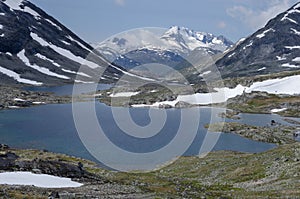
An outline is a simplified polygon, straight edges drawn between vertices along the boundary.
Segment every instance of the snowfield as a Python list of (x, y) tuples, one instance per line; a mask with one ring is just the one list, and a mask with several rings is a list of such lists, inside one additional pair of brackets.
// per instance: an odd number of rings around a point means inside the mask
[(248, 87), (245, 92), (249, 93), (253, 91), (257, 91), (266, 92), (270, 94), (284, 94), (291, 95), (300, 94), (300, 75), (294, 75), (296, 76), (291, 76), (283, 78), (278, 79), (274, 79), (266, 80), (262, 82), (257, 82), (251, 85), (249, 89)]
[(4, 173), (0, 173), (0, 184), (15, 185), (27, 185), (45, 188), (60, 188), (75, 187), (79, 187), (83, 185), (83, 184), (76, 182), (72, 181), (70, 178), (66, 178), (60, 177), (44, 174), (34, 174), (30, 172), (6, 172)]
[(254, 91), (265, 92), (272, 94), (278, 94), (295, 95), (300, 94), (300, 75), (291, 76), (282, 78), (265, 80), (265, 81), (253, 83), (250, 87), (246, 87), (238, 84), (235, 88), (215, 88), (216, 92), (212, 93), (197, 93), (190, 95), (179, 95), (175, 101), (169, 101), (157, 102), (151, 105), (133, 105), (133, 107), (143, 107), (147, 106), (154, 107), (158, 107), (164, 105), (169, 105), (173, 107), (179, 102), (186, 102), (190, 104), (197, 105), (207, 105), (217, 103), (224, 103), (229, 99), (241, 95), (245, 92), (246, 93), (250, 93)]

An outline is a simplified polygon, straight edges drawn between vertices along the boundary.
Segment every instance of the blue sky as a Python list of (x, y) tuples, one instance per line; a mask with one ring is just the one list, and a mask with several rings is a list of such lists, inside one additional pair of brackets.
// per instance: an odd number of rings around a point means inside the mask
[(29, 0), (43, 9), (88, 42), (100, 42), (113, 35), (133, 28), (150, 27), (157, 27), (168, 28), (174, 25), (183, 26), (198, 31), (210, 32), (216, 35), (223, 35), (234, 41), (251, 34), (266, 23), (269, 19), (284, 11), (297, 2), (297, 0), (160, 0), (162, 1), (154, 0)]

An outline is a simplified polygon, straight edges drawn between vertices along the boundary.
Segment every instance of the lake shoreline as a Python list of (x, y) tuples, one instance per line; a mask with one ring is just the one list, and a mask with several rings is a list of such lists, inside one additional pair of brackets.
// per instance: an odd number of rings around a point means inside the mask
[[(230, 99), (225, 103), (202, 105), (194, 105), (183, 102), (174, 107), (166, 106), (160, 106), (156, 108), (166, 109), (171, 108), (179, 109), (195, 107), (205, 107), (226, 108), (228, 110), (224, 116), (226, 118), (238, 118), (238, 114), (242, 113), (265, 114), (277, 114), (281, 116), (300, 118), (299, 111), (299, 104), (291, 105), (287, 108), (283, 109), (279, 103), (282, 103), (285, 99), (290, 101), (290, 97), (280, 97), (280, 101), (276, 102), (277, 97), (263, 93), (255, 92), (256, 93), (247, 94)], [(109, 97), (110, 91), (92, 92), (93, 93), (88, 92), (75, 97), (70, 94), (62, 95), (58, 95), (54, 92), (40, 91), (32, 91), (23, 89), (27, 87), (2, 85), (0, 87), (0, 110), (7, 109), (30, 107), (38, 105), (53, 104), (61, 104), (72, 103), (72, 98), (76, 101), (86, 101), (93, 97), (108, 106), (112, 106), (112, 97)], [(129, 97), (116, 97), (113, 106), (118, 107), (130, 107), (134, 108), (145, 107), (153, 107), (150, 103), (143, 106), (134, 106), (131, 104), (118, 103), (116, 99), (119, 98), (120, 101), (127, 101)], [(262, 106), (256, 101), (257, 106), (253, 107), (253, 102), (252, 100), (256, 98), (261, 101), (273, 100), (273, 102), (266, 106)], [(279, 110), (273, 113), (272, 110)], [(49, 86), (48, 88), (54, 88)], [(68, 84), (67, 86), (72, 86)], [(175, 98), (173, 97), (169, 99)]]

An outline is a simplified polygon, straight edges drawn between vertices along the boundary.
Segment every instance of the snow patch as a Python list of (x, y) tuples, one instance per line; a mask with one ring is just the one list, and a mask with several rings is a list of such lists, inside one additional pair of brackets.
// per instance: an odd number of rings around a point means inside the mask
[(38, 36), (38, 35), (34, 33), (30, 33), (31, 37), (36, 41), (38, 42), (43, 46), (47, 46), (51, 48), (55, 51), (63, 56), (64, 56), (70, 59), (83, 65), (85, 65), (90, 66), (88, 67), (95, 69), (93, 68), (98, 68), (101, 67), (97, 64), (93, 62), (87, 60), (79, 56), (74, 55), (71, 51), (61, 48), (55, 45), (49, 43), (42, 38)]
[(121, 93), (116, 93), (110, 94), (110, 97), (129, 97), (139, 94), (139, 92), (119, 92)]
[(65, 44), (70, 46), (71, 44), (63, 40), (60, 41)]
[(206, 71), (200, 74), (198, 75), (201, 77), (202, 77), (211, 73), (211, 71)]
[(300, 57), (297, 57), (292, 60), (292, 61), (296, 62), (300, 62)]
[(285, 48), (293, 50), (291, 49), (300, 49), (300, 46), (285, 46)]
[(60, 27), (49, 19), (44, 19), (52, 25), (55, 26), (58, 30), (62, 31), (62, 28)]
[(22, 10), (20, 6), (21, 4), (22, 6), (23, 2), (22, 4), (23, 0), (7, 0), (3, 2), (2, 0), (3, 4), (4, 3), (12, 9), (15, 10)]
[(7, 0), (2, 3), (4, 3), (8, 6), (9, 6), (11, 10), (18, 10), (29, 13), (30, 14), (36, 18), (37, 19), (41, 18), (41, 16), (35, 11), (27, 6), (26, 6), (23, 8), (19, 7), (22, 5), (23, 5), (23, 0)]
[(39, 105), (41, 104), (45, 104), (45, 102), (32, 102), (32, 104)]
[(276, 56), (277, 60), (279, 61), (286, 60), (286, 58), (284, 57)]
[(261, 71), (266, 69), (266, 67), (263, 67), (259, 69), (256, 71)]
[(246, 40), (246, 38), (242, 38), (236, 43), (239, 44)]
[(265, 37), (265, 34), (271, 31), (274, 32), (275, 32), (275, 30), (271, 28), (271, 29), (266, 30), (262, 33), (257, 35), (256, 37), (258, 38), (262, 38)]
[(296, 21), (288, 17), (287, 18), (287, 14), (280, 20), (282, 21), (287, 20), (293, 23), (298, 24)]
[(26, 65), (40, 72), (49, 76), (51, 76), (63, 79), (70, 79), (69, 77), (62, 75), (57, 74), (51, 71), (47, 68), (42, 67), (38, 66), (35, 64), (32, 65), (29, 60), (26, 56), (25, 54), (25, 50), (23, 49), (22, 51), (17, 54), (17, 55), (25, 64)]
[(299, 66), (290, 64), (291, 63), (286, 63), (281, 65), (284, 67), (295, 68), (299, 68)]
[(39, 58), (50, 62), (54, 65), (58, 67), (61, 67), (59, 64), (54, 61), (50, 59), (45, 56), (38, 53), (34, 55)]
[(249, 47), (253, 45), (253, 41), (251, 41), (248, 45), (244, 46), (243, 49), (244, 50)]
[(44, 174), (34, 174), (30, 172), (7, 172), (3, 173), (0, 173), (0, 184), (17, 185), (26, 185), (39, 187), (46, 188), (60, 188), (75, 187), (79, 187), (83, 185), (83, 184), (76, 182), (72, 181), (70, 178), (66, 178), (60, 177)]
[(40, 19), (41, 17), (37, 12), (26, 6), (24, 9), (24, 11), (32, 15), (37, 19)]
[(67, 38), (74, 42), (75, 42), (80, 46), (90, 52), (92, 50), (89, 49), (84, 45), (80, 42), (75, 39), (69, 35), (65, 37), (67, 37)]
[(300, 8), (300, 3), (296, 4), (293, 8), (296, 9)]
[(18, 106), (8, 106), (9, 109), (17, 109), (21, 107)]
[(236, 54), (235, 52), (231, 54), (227, 57), (230, 58)]
[(83, 76), (91, 78), (92, 77), (82, 72), (77, 72), (69, 70), (62, 68), (62, 71), (69, 73)]
[(290, 29), (294, 32), (292, 33), (296, 33), (295, 34), (300, 36), (300, 31), (295, 30), (297, 29), (292, 28)]
[(217, 44), (221, 44), (219, 45), (223, 44), (223, 41), (218, 39), (215, 37), (214, 39), (213, 37), (212, 43)]
[(272, 113), (276, 113), (281, 112), (287, 110), (287, 108), (283, 108), (279, 109), (272, 109), (271, 111)]
[(300, 11), (295, 8), (296, 7), (295, 5), (294, 9), (290, 10), (287, 12), (286, 13), (284, 16), (281, 20), (281, 21), (288, 20), (293, 23), (298, 24), (296, 21), (288, 17), (290, 14), (295, 13), (300, 13)]
[(75, 83), (82, 83), (87, 84), (96, 83), (94, 82), (90, 82), (79, 80), (75, 80)]
[(25, 102), (26, 100), (19, 98), (14, 98), (14, 101), (19, 102)]
[(21, 83), (29, 84), (34, 85), (35, 85), (39, 86), (43, 84), (43, 83), (35, 81), (22, 78), (21, 78), (19, 74), (18, 74), (13, 71), (7, 69), (0, 66), (0, 72), (8, 76), (13, 78), (17, 81)]

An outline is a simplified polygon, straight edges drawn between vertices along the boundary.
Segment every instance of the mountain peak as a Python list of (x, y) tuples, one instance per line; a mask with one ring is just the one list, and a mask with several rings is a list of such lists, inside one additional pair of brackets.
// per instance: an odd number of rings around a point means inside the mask
[(184, 47), (190, 49), (188, 50), (193, 50), (199, 47), (211, 48), (215, 50), (223, 51), (225, 50), (233, 44), (230, 40), (227, 39), (223, 36), (216, 36), (210, 33), (202, 32), (198, 32), (185, 27), (173, 26), (163, 34), (161, 38), (165, 40), (169, 40), (174, 41), (181, 45), (185, 45)]

